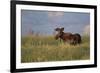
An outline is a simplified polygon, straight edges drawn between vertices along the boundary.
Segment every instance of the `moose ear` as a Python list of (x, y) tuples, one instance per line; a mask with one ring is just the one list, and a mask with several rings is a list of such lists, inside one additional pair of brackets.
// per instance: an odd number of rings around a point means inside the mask
[(61, 31), (64, 31), (64, 28), (61, 28)]
[(56, 28), (55, 31), (59, 31), (60, 29), (61, 28)]

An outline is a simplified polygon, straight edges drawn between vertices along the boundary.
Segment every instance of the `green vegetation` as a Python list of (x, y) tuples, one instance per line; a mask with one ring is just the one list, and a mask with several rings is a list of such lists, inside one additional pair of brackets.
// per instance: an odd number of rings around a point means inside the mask
[(83, 36), (82, 39), (82, 44), (78, 45), (70, 45), (66, 43), (63, 43), (63, 41), (57, 40), (55, 40), (53, 36), (40, 36), (42, 37), (38, 36), (25, 36), (21, 38), (21, 61), (22, 63), (31, 62), (39, 62), (54, 61), (61, 61), (76, 60), (85, 60), (90, 58), (90, 49), (89, 36)]

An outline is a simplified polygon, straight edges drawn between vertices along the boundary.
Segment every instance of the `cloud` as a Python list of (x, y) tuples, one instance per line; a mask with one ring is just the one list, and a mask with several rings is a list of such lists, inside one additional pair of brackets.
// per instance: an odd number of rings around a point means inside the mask
[(60, 26), (59, 22), (60, 23), (61, 22), (63, 15), (64, 17), (64, 12), (55, 11), (52, 11), (48, 12), (48, 17), (49, 23), (57, 27), (58, 26)]
[(60, 17), (64, 15), (64, 13), (62, 12), (58, 12), (50, 11), (52, 12), (48, 12), (48, 16), (51, 17)]
[(86, 25), (83, 30), (83, 35), (90, 35), (90, 25)]

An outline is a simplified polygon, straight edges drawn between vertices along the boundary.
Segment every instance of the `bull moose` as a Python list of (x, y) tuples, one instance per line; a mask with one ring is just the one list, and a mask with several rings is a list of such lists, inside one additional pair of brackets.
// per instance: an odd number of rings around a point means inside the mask
[(61, 41), (62, 39), (64, 43), (65, 42), (69, 42), (67, 43), (74, 45), (82, 43), (81, 42), (81, 38), (80, 34), (77, 33), (73, 34), (69, 32), (67, 33), (64, 32), (64, 28), (57, 28), (54, 30), (58, 32), (55, 36), (56, 41), (59, 37)]

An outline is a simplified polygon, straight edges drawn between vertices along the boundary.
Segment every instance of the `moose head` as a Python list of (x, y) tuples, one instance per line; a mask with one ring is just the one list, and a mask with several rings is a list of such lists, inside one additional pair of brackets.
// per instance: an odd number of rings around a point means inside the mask
[(65, 28), (56, 28), (55, 30), (57, 33), (55, 37), (56, 40), (62, 36), (64, 29)]

